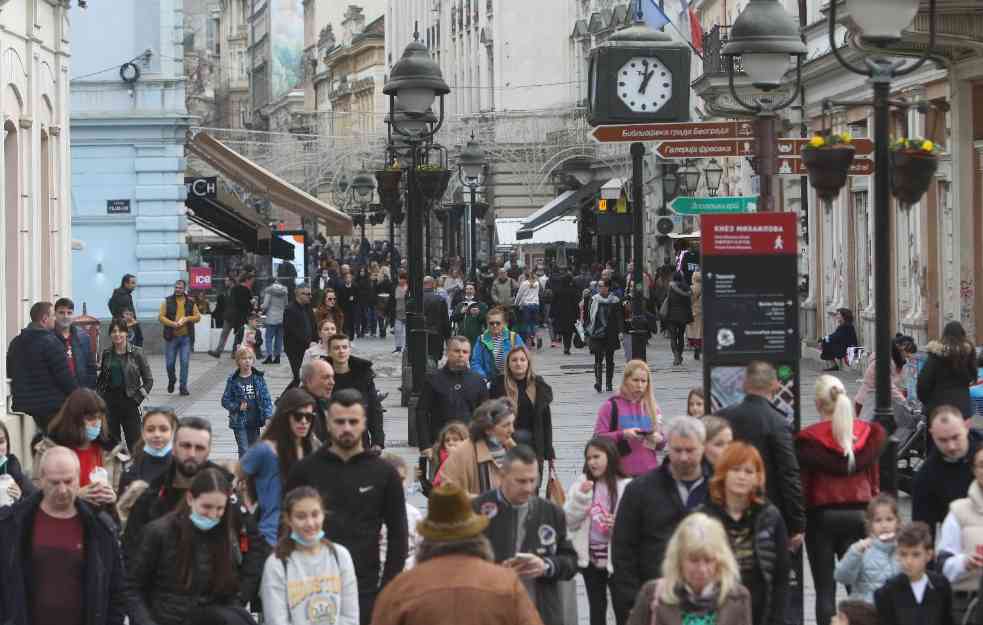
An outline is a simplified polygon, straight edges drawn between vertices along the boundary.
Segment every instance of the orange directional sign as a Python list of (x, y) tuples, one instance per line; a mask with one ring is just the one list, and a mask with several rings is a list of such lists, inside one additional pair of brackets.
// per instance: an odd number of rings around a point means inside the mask
[[(777, 146), (777, 155), (780, 157), (799, 157), (804, 146), (808, 143), (809, 139), (805, 138), (796, 138), (784, 137), (778, 139)], [(874, 148), (873, 140), (863, 138), (853, 139), (851, 143), (855, 148), (855, 156), (865, 156), (873, 154)]]
[(592, 132), (593, 139), (598, 142), (636, 142), (673, 140), (680, 141), (743, 139), (753, 137), (754, 131), (751, 121), (729, 121), (727, 122), (698, 122), (604, 125), (595, 127)]
[(740, 156), (753, 154), (754, 143), (750, 140), (732, 141), (724, 140), (720, 141), (662, 141), (655, 150), (664, 159), (679, 159)]
[[(778, 168), (777, 173), (780, 175), (806, 175), (808, 172), (803, 162), (800, 158), (780, 158), (778, 161)], [(874, 174), (874, 160), (865, 158), (855, 158), (852, 162), (848, 173), (853, 176), (870, 175)]]

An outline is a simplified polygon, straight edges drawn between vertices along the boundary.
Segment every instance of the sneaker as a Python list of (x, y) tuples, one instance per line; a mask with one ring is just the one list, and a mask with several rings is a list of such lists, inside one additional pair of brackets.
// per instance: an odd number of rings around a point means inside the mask
[(175, 383), (174, 381), (170, 381), (167, 386), (167, 392), (170, 394), (174, 392), (175, 387)]
[(273, 364), (273, 357), (274, 356), (270, 355), (263, 361), (263, 364)]
[(602, 388), (600, 383), (595, 383), (594, 388), (596, 391), (596, 392), (600, 393), (602, 392)]
[(272, 364), (280, 364), (281, 360), (281, 358), (280, 356), (276, 356), (273, 360)]
[(190, 396), (190, 392), (188, 388), (183, 386), (182, 386), (179, 391), (180, 395), (185, 396)]
[(607, 384), (606, 389), (607, 392), (613, 392), (613, 388), (611, 383)]

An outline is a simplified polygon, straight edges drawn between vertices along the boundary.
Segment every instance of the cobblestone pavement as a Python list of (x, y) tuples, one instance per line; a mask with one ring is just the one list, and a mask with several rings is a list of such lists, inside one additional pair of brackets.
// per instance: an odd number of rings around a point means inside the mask
[[(545, 347), (534, 356), (536, 369), (554, 389), (554, 399), (552, 406), (555, 448), (558, 456), (557, 466), (561, 482), (570, 484), (582, 467), (583, 446), (591, 435), (598, 407), (610, 393), (597, 394), (593, 389), (592, 356), (585, 350), (575, 350), (572, 355), (564, 356), (561, 349)], [(227, 416), (220, 403), (225, 381), (235, 367), (227, 353), (218, 361), (205, 354), (193, 354), (191, 363), (190, 398), (167, 394), (162, 356), (152, 356), (151, 360), (157, 384), (146, 405), (170, 405), (182, 416), (198, 416), (210, 419), (215, 431), (213, 455), (217, 460), (234, 460), (236, 453), (234, 438), (227, 425)], [(392, 353), (392, 339), (367, 338), (355, 340), (353, 353), (371, 360), (378, 375), (377, 384), (380, 391), (390, 393), (383, 403), (386, 409), (385, 426), (389, 449), (402, 454), (411, 466), (416, 465), (417, 451), (407, 445), (407, 409), (399, 406), (399, 387), (401, 383), (400, 355)], [(694, 362), (690, 352), (682, 366), (671, 366), (672, 356), (664, 339), (654, 339), (648, 348), (648, 361), (653, 368), (656, 398), (668, 420), (685, 412), (688, 389), (702, 384), (701, 362)], [(818, 416), (811, 396), (815, 381), (821, 371), (817, 362), (803, 359), (801, 377), (803, 427), (815, 422)], [(265, 372), (271, 393), (275, 399), (290, 381), (290, 369), (284, 356), (280, 365), (259, 365)], [(814, 597), (810, 575), (806, 565), (805, 623), (814, 624)], [(859, 385), (860, 371), (847, 370), (838, 373), (852, 395)], [(588, 623), (586, 597), (578, 575), (579, 622)], [(615, 387), (620, 379), (624, 354), (617, 352)], [(426, 503), (421, 495), (415, 494), (409, 500), (423, 510)], [(907, 517), (908, 503), (905, 499), (902, 503)]]

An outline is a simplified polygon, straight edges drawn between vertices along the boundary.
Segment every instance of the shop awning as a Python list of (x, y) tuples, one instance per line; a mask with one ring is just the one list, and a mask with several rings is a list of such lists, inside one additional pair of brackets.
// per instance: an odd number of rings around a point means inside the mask
[(603, 181), (591, 181), (579, 189), (565, 191), (525, 219), (515, 236), (517, 240), (531, 239), (536, 231), (547, 226), (579, 208), (583, 201), (592, 201)]
[(278, 238), (272, 236), (271, 228), (263, 222), (262, 217), (252, 209), (244, 204), (239, 197), (227, 189), (226, 185), (216, 177), (185, 177), (187, 192), (185, 203), (190, 210), (189, 218), (196, 223), (219, 233), (239, 243), (248, 251), (285, 260), (293, 260), (294, 254), (293, 246)]
[(572, 216), (566, 216), (557, 219), (545, 226), (536, 230), (529, 238), (521, 240), (516, 236), (523, 226), (523, 218), (502, 218), (496, 219), (495, 223), (498, 246), (506, 248), (515, 245), (547, 245), (559, 243), (576, 243), (578, 239), (577, 217)]
[(198, 131), (185, 143), (189, 149), (230, 180), (266, 197), (274, 204), (301, 216), (315, 219), (325, 224), (327, 236), (351, 235), (353, 231), (352, 218), (348, 215), (332, 207), (280, 178), (226, 146), (204, 131)]

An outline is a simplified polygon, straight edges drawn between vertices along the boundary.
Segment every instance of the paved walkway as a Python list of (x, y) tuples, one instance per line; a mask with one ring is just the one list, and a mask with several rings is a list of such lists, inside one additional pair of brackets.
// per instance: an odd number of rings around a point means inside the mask
[[(597, 394), (593, 388), (593, 357), (585, 350), (576, 350), (568, 357), (561, 350), (546, 347), (534, 357), (536, 369), (553, 387), (555, 400), (552, 405), (554, 438), (559, 475), (564, 484), (570, 484), (582, 468), (583, 446), (591, 436), (598, 406), (611, 394)], [(193, 354), (190, 380), (191, 396), (167, 395), (162, 356), (151, 356), (151, 362), (157, 383), (147, 405), (170, 405), (182, 416), (200, 416), (210, 419), (215, 431), (213, 455), (218, 460), (234, 460), (236, 453), (234, 438), (227, 425), (227, 416), (220, 402), (226, 378), (235, 367), (227, 354), (217, 361), (206, 354)], [(352, 353), (373, 360), (379, 390), (390, 394), (385, 402), (385, 428), (389, 449), (403, 455), (411, 467), (416, 465), (417, 451), (407, 445), (407, 409), (399, 406), (399, 386), (401, 382), (401, 365), (397, 354), (392, 354), (392, 337), (385, 340), (368, 338), (356, 340)], [(657, 339), (649, 346), (648, 361), (653, 368), (656, 397), (667, 419), (685, 413), (687, 395), (690, 387), (702, 385), (702, 363), (694, 362), (690, 353), (681, 367), (671, 366), (672, 356), (664, 339)], [(801, 376), (803, 427), (816, 422), (818, 417), (812, 398), (813, 387), (820, 372), (817, 362), (803, 360)], [(282, 365), (262, 365), (273, 397), (277, 397), (290, 380), (290, 369), (284, 356)], [(805, 623), (814, 624), (814, 597), (811, 580), (806, 565)], [(856, 390), (860, 376), (858, 371), (839, 372), (851, 394)], [(580, 623), (587, 624), (587, 606), (582, 584), (578, 575), (578, 586)], [(417, 493), (410, 501), (424, 510), (426, 501)], [(615, 380), (617, 387), (624, 356), (620, 351), (615, 357), (621, 359)]]

